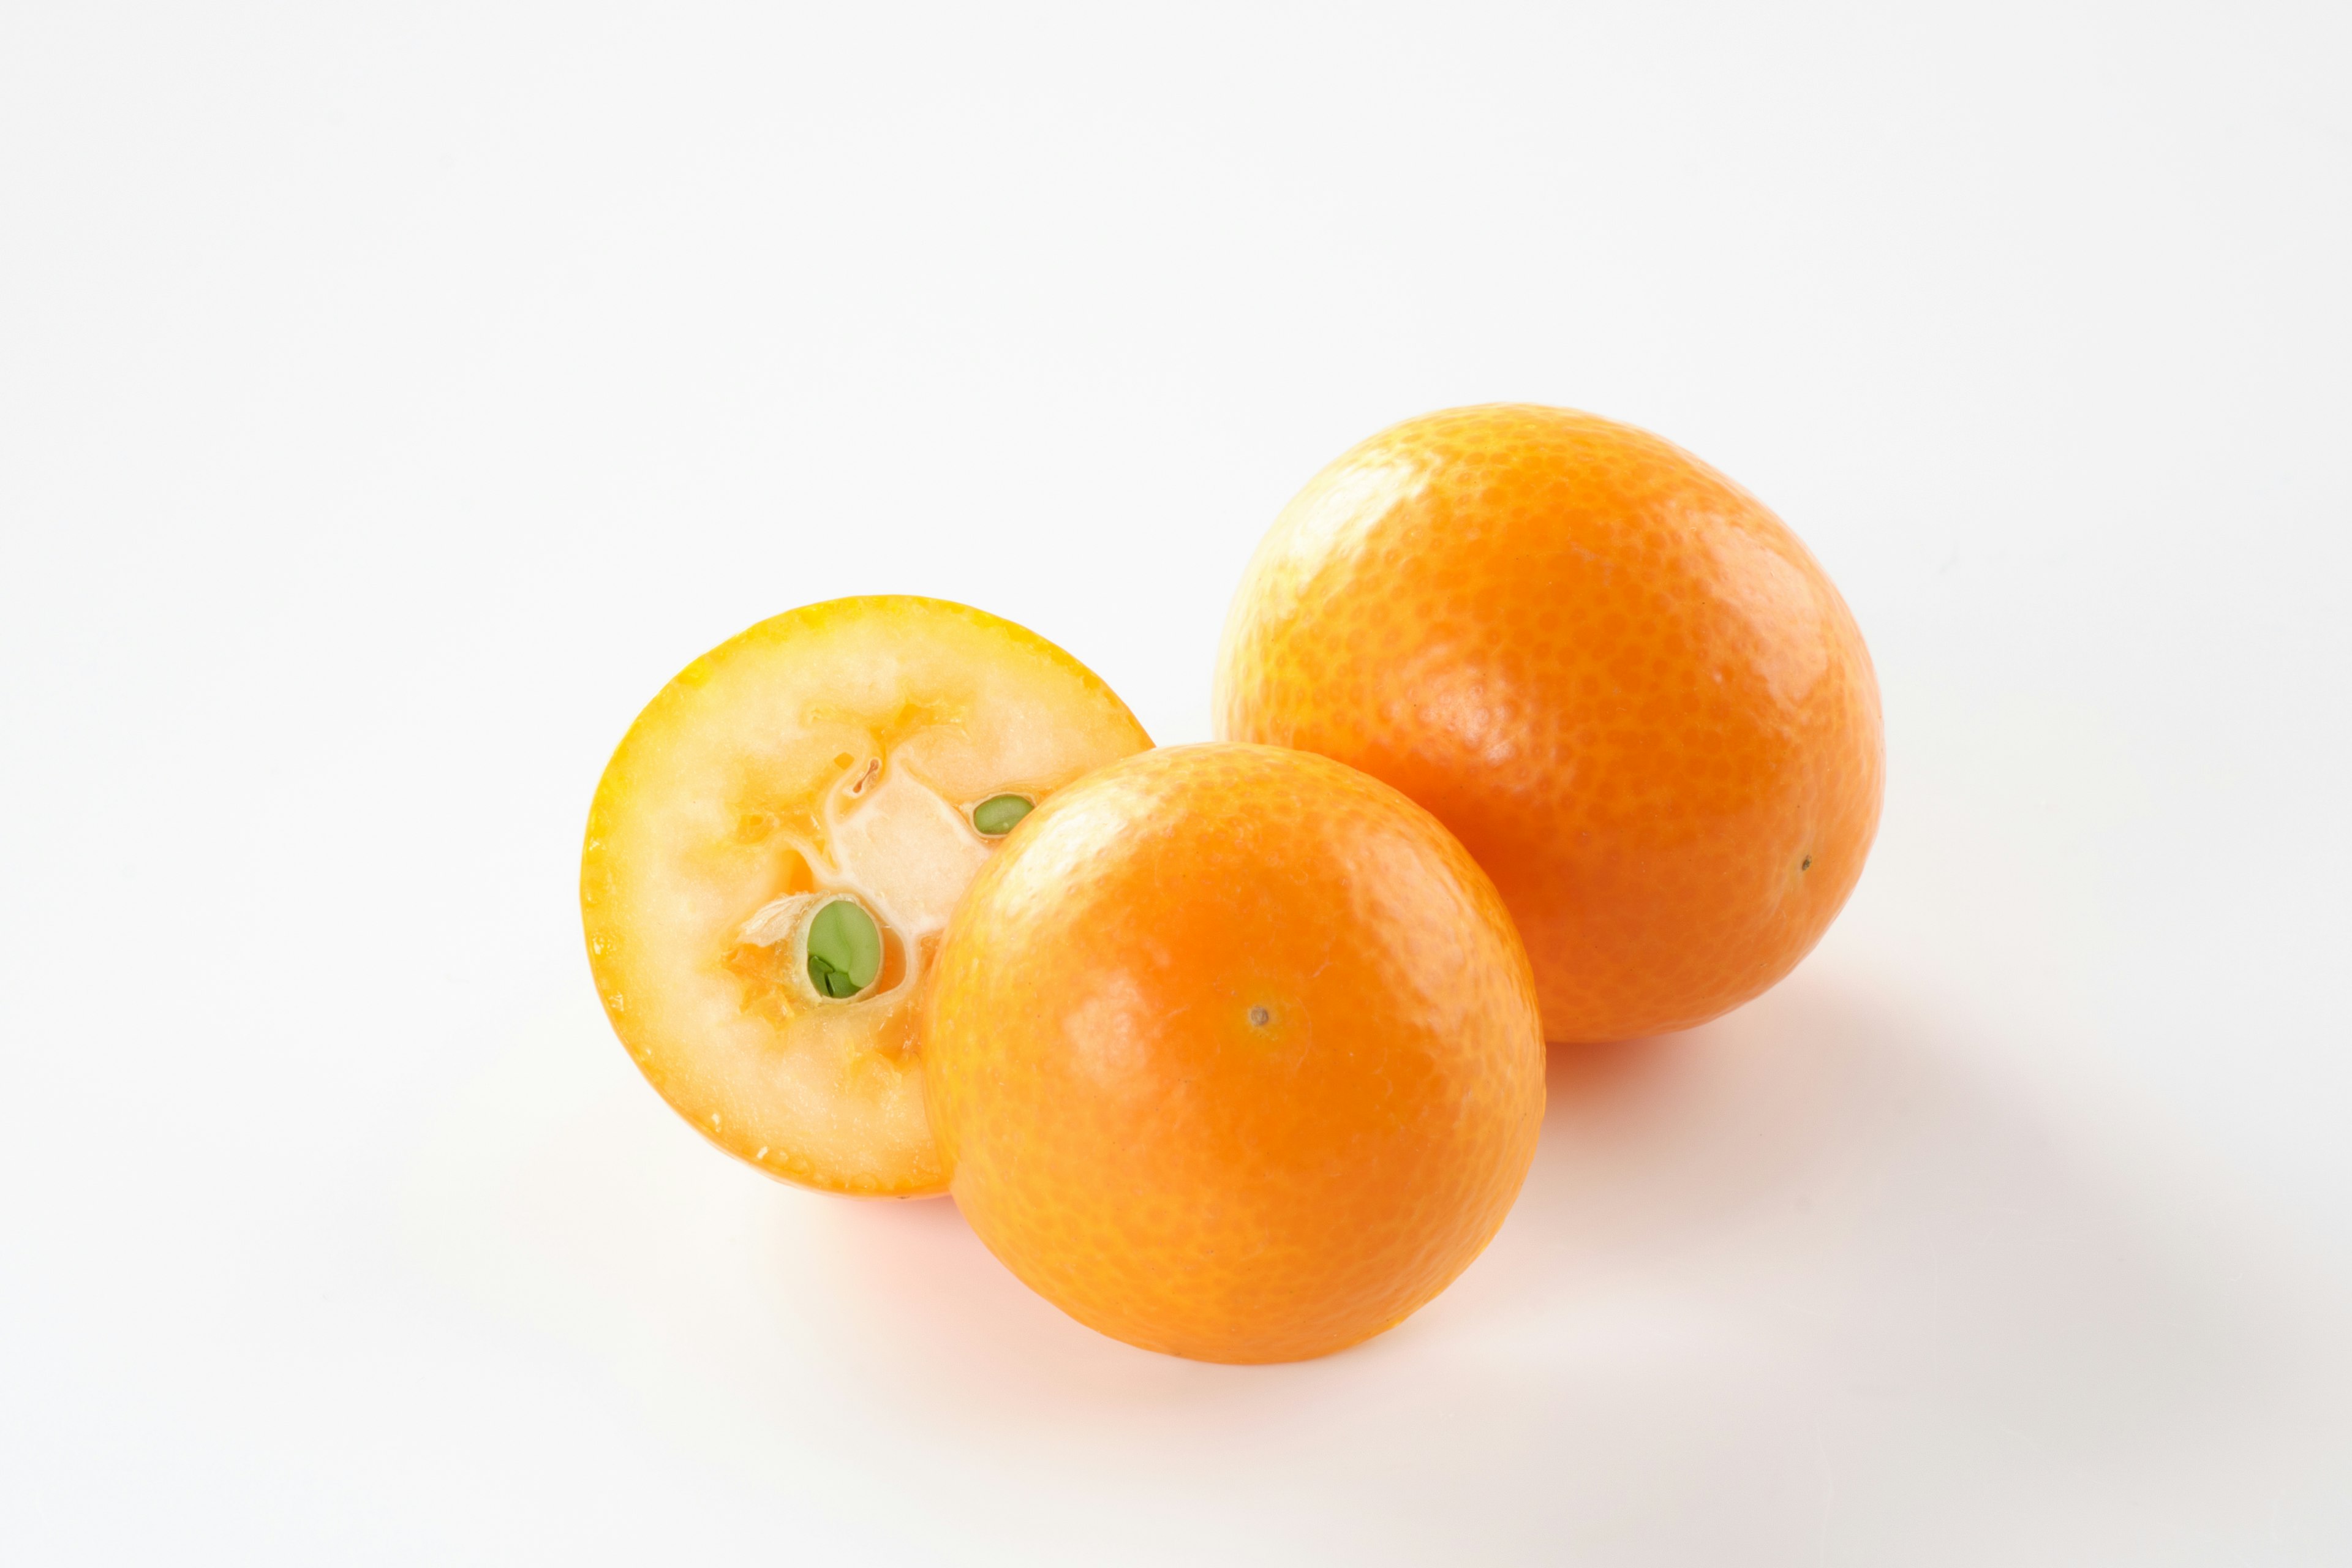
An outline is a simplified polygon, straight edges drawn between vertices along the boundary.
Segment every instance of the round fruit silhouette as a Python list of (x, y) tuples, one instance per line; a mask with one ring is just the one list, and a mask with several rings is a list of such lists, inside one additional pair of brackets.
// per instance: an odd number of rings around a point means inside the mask
[(919, 597), (875, 596), (818, 604), (764, 621), (696, 660), (647, 705), (614, 753), (593, 799), (582, 868), (581, 900), (592, 966), (612, 1025), (650, 1082), (698, 1131), (770, 1174), (816, 1188), (853, 1194), (909, 1195), (942, 1189), (946, 1177), (925, 1117), (916, 1008), (950, 911), (970, 879), (1028, 809), (1092, 768), (1151, 744), (1130, 712), (1098, 678), (1061, 649), (1021, 627), (967, 606)]
[(1380, 776), (1437, 815), (1492, 874), (1528, 944), (1549, 1038), (1592, 1042), (1681, 1028), (1719, 1015), (1769, 988), (1813, 946), (1853, 889), (1876, 828), (1884, 756), (1876, 682), (1860, 633), (1840, 595), (1796, 536), (1759, 501), (1689, 454), (1649, 434), (1580, 412), (1499, 405), (1440, 413), (1394, 426), (1340, 457), (1290, 503), (1259, 547), (1231, 609), (1219, 656), (1216, 704), (1221, 736), (1317, 751)]
[(924, 1016), (927, 1091), (957, 1201), (978, 1235), (1019, 1277), (1082, 1322), (1134, 1345), (1214, 1362), (1272, 1362), (1321, 1355), (1389, 1329), (1434, 1296), (1476, 1257), (1499, 1226), (1531, 1163), (1543, 1106), (1543, 1041), (1525, 954), (1491, 883), (1442, 825), (1387, 785), (1326, 759), (1276, 748), (1211, 743), (1150, 752), (1110, 765), (1042, 805), (976, 879), (950, 924)]

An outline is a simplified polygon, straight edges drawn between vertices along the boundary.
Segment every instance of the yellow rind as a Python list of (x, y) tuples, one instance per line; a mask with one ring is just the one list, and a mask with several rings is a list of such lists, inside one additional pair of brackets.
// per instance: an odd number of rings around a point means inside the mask
[[(1039, 800), (1097, 766), (1152, 744), (1126, 706), (1094, 672), (1037, 634), (970, 606), (911, 595), (875, 595), (815, 604), (761, 622), (688, 664), (641, 712), (608, 763), (590, 811), (580, 878), (583, 926), (593, 973), (613, 1027), (647, 1079), (688, 1122), (720, 1148), (782, 1181), (852, 1195), (913, 1196), (943, 1191), (947, 1181), (925, 1117), (916, 1021), (929, 947), (961, 882), (1003, 839), (955, 840), (945, 814), (1014, 788)], [(853, 1001), (817, 1003), (796, 992), (789, 971), (731, 942), (744, 921), (778, 896), (830, 887), (903, 914), (898, 973)], [(851, 802), (845, 776), (877, 779), (865, 797)]]

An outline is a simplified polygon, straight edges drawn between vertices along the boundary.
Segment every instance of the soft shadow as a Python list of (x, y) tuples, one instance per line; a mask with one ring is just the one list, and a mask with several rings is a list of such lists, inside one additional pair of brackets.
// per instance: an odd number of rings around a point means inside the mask
[[(1740, 1384), (1756, 1410), (1803, 1410), (1822, 1449), (1895, 1487), (1938, 1467), (1978, 1468), (1983, 1496), (2050, 1475), (2134, 1485), (2172, 1462), (2192, 1468), (2279, 1412), (2308, 1339), (2255, 1258), (2160, 1204), (2164, 1187), (2102, 1165), (2073, 1108), (2047, 1105), (1993, 1070), (1994, 1055), (1902, 1003), (1802, 975), (1736, 1016), (1683, 1036), (1551, 1056), (1545, 1138), (1518, 1206), (1494, 1247), (1451, 1291), (1402, 1329), (1344, 1355), (1289, 1368), (1217, 1368), (1141, 1352), (1087, 1331), (1031, 1293), (988, 1254), (949, 1202), (821, 1205), (799, 1235), (776, 1237), (775, 1276), (808, 1279), (813, 1246), (825, 1289), (799, 1295), (835, 1356), (877, 1396), (910, 1412), (984, 1411), (993, 1429), (1202, 1436), (1276, 1430), (1318, 1403), (1440, 1425), (1477, 1407), (1541, 1426), (1600, 1400), (1706, 1411), (1694, 1355)], [(1592, 1435), (1563, 1427), (1543, 1442), (1581, 1443)]]
[(2168, 1201), (2183, 1173), (2113, 1160), (2106, 1109), (2051, 1099), (2038, 1075), (2001, 1076), (2019, 1057), (1913, 1000), (1808, 972), (1734, 1016), (1679, 1037), (1551, 1056), (1545, 1136), (1517, 1211), (1487, 1254), (1445, 1295), (1393, 1332), (1325, 1361), (1264, 1369), (1210, 1366), (1139, 1352), (1087, 1331), (1028, 1291), (986, 1251), (949, 1203), (797, 1205), (761, 1266), (883, 1429), (949, 1435), (984, 1489), (1066, 1473), (1106, 1499), (1135, 1475), (1185, 1487), (1255, 1518), (1312, 1518), (1322, 1550), (1351, 1561), (1549, 1562), (1633, 1537), (1675, 1548), (1658, 1562), (1901, 1561), (1929, 1529), (1956, 1561), (2009, 1561), (2051, 1521), (2135, 1541), (2162, 1489), (2195, 1489), (2231, 1520), (2260, 1518), (2270, 1496), (2320, 1489), (2343, 1432), (2325, 1405), (2343, 1385), (2263, 1258)]
[(2012, 1059), (1937, 1023), (1932, 1011), (1857, 991), (1818, 973), (1801, 975), (1733, 1016), (1680, 1036), (1593, 1048), (1552, 1047), (1544, 1141), (1517, 1208), (1490, 1253), (1432, 1314), (1428, 1329), (1572, 1334), (1578, 1318), (1623, 1308), (1690, 1314), (1759, 1344), (1796, 1377), (1823, 1380), (1842, 1396), (1931, 1410), (1942, 1423), (2011, 1430), (2055, 1456), (2124, 1465), (2168, 1450), (2210, 1448), (2288, 1399), (2309, 1325), (2284, 1310), (2265, 1261), (2167, 1198), (2186, 1184), (2181, 1171), (2119, 1166), (2086, 1108), (2042, 1100), (1999, 1073)]
[(1024, 1285), (987, 1250), (949, 1198), (903, 1202), (825, 1205), (811, 1237), (778, 1237), (775, 1266), (780, 1273), (806, 1268), (798, 1250), (813, 1241), (824, 1250), (825, 1276), (838, 1283), (821, 1302), (839, 1320), (831, 1337), (838, 1354), (861, 1365), (876, 1385), (912, 1403), (992, 1410), (1002, 1419), (1051, 1426), (1076, 1413), (1113, 1405), (1169, 1411), (1218, 1402), (1218, 1392), (1256, 1370), (1209, 1365), (1147, 1352), (1108, 1338), (1075, 1321)]

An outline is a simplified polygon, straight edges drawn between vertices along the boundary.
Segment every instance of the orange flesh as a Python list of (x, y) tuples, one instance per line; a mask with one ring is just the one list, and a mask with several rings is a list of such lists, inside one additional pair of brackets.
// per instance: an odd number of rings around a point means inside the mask
[(1270, 1362), (1323, 1355), (1390, 1328), (1431, 1299), (1476, 1257), (1502, 1222), (1532, 1159), (1543, 1107), (1543, 1044), (1528, 962), (1492, 885), (1437, 821), (1379, 782), (1318, 757), (1270, 748), (1217, 744), (1168, 748), (1110, 765), (1040, 807), (977, 879), (950, 926), (926, 1015), (927, 1087), (959, 1205), (979, 1236), (1019, 1277), (1087, 1326), (1144, 1348), (1219, 1362)]
[[(946, 1175), (926, 1119), (916, 1020), (942, 929), (971, 878), (1005, 842), (978, 834), (969, 814), (982, 800), (1012, 792), (1042, 800), (1097, 766), (1150, 746), (1150, 740), (1109, 688), (1066, 653), (1021, 627), (966, 606), (910, 596), (870, 596), (812, 605), (763, 622), (694, 662), (646, 707), (611, 761), (593, 804), (582, 871), (582, 905), (592, 966), (613, 1026), (655, 1089), (706, 1138), (772, 1175), (824, 1191), (907, 1196), (942, 1190)], [(846, 1000), (822, 996), (806, 976), (808, 921), (829, 897), (853, 898), (881, 929), (882, 970), (867, 988)]]
[(1601, 1041), (1690, 1026), (1739, 1005), (1782, 977), (1818, 941), (1857, 882), (1878, 821), (1884, 761), (1877, 686), (1859, 630), (1835, 587), (1792, 532), (1754, 498), (1678, 447), (1639, 430), (1569, 410), (1498, 405), (1430, 415), (1381, 432), (1334, 462), (1286, 508), (1261, 545), (1233, 605), (1220, 654), (1216, 704), (1221, 736), (1307, 749), (1353, 764), (1398, 787), (1451, 827), (1496, 881), (1528, 946), (1552, 1040)]

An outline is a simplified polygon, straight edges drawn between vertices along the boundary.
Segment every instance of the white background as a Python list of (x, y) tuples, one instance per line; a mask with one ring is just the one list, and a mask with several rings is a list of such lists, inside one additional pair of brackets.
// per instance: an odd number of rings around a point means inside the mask
[[(2319, 1564), (2352, 1559), (2352, 1030), (2347, 1027), (2352, 481), (2352, 36), (2342, 5), (1093, 7), (135, 6), (14, 1), (0, 15), (0, 1555), (14, 1563), (837, 1562), (868, 1563)], [(862, 1206), (772, 1185), (712, 1152), (640, 1082), (596, 1008), (576, 931), (575, 855), (597, 772), (635, 709), (693, 654), (772, 612), (853, 591), (914, 591), (972, 602), (1040, 629), (1103, 672), (1163, 742), (1205, 738), (1213, 637), (1255, 537), (1322, 462), (1396, 417), (1492, 398), (1580, 405), (1660, 430), (1773, 503), (1842, 583), (1878, 659), (1892, 765), (1883, 837), (1853, 903), (1792, 980), (1717, 1025), (1554, 1073), (1546, 1144), (1513, 1221), (1451, 1293), (1385, 1340), (1316, 1364), (1248, 1371), (1156, 1359), (1077, 1329), (998, 1268), (944, 1204)]]

